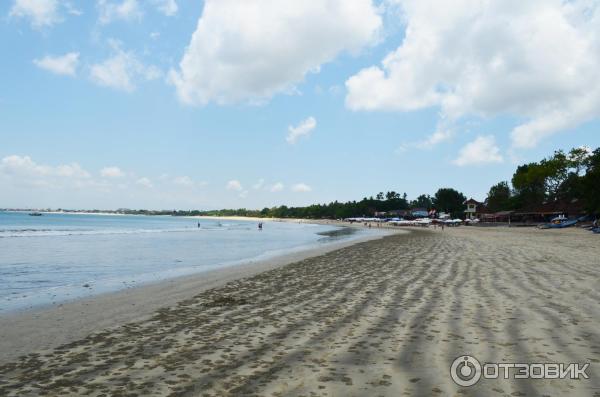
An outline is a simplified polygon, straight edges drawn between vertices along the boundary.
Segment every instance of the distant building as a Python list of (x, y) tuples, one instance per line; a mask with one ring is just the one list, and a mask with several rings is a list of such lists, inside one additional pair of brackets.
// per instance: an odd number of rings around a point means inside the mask
[(425, 218), (429, 217), (429, 211), (425, 208), (414, 208), (410, 210), (412, 216), (416, 218)]
[(392, 210), (387, 213), (389, 216), (398, 217), (405, 217), (410, 216), (410, 211), (408, 210)]
[(489, 212), (486, 207), (485, 204), (477, 201), (472, 198), (468, 199), (470, 200), (465, 201), (466, 208), (465, 213), (465, 219), (479, 219), (485, 214)]

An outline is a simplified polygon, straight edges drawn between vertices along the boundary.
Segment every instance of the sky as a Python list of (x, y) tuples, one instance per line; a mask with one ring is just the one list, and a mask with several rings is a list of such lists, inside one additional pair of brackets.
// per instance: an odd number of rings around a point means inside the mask
[(434, 193), (439, 187), (451, 187), (482, 201), (493, 184), (510, 179), (518, 164), (542, 159), (559, 149), (600, 146), (600, 2), (591, 0), (480, 0), (313, 0), (309, 1), (239, 0), (7, 0), (0, 2), (0, 190), (0, 207), (98, 209), (134, 208), (175, 209), (257, 208), (353, 200), (390, 190), (415, 196)]

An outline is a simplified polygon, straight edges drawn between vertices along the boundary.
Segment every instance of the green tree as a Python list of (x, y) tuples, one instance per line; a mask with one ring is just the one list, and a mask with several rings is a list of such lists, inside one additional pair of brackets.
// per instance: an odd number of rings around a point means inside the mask
[(544, 183), (546, 191), (546, 194), (549, 199), (554, 201), (560, 199), (560, 189), (564, 182), (568, 179), (570, 170), (571, 162), (565, 153), (561, 150), (555, 152), (553, 156), (542, 160), (539, 164), (540, 172), (544, 179)]
[(592, 154), (592, 155), (586, 158), (585, 162), (586, 172), (582, 179), (582, 190), (584, 201), (589, 212), (596, 215), (600, 215), (600, 148), (597, 148)]
[(466, 207), (464, 203), (466, 201), (466, 197), (461, 193), (454, 189), (450, 188), (440, 188), (435, 194), (433, 200), (433, 204), (438, 211), (450, 213), (454, 218), (464, 217), (464, 211)]
[(416, 207), (430, 209), (433, 207), (433, 200), (431, 196), (424, 194), (422, 194), (417, 197), (417, 199), (412, 201), (411, 204), (412, 207)]
[(511, 190), (507, 182), (503, 181), (491, 187), (487, 196), (486, 203), (487, 206), (490, 211), (496, 212), (504, 210), (507, 210), (511, 208)]
[(511, 181), (515, 192), (515, 204), (517, 208), (529, 208), (537, 206), (543, 203), (546, 198), (546, 186), (545, 181), (546, 171), (537, 163), (529, 163), (518, 167), (513, 176)]

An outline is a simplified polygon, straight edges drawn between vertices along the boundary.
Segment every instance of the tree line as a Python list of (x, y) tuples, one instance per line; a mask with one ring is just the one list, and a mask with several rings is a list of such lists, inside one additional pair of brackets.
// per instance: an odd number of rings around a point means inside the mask
[[(574, 148), (568, 152), (556, 151), (553, 155), (538, 162), (533, 162), (518, 166), (510, 182), (504, 180), (490, 188), (485, 204), (490, 212), (533, 209), (547, 202), (569, 202), (581, 200), (589, 214), (600, 214), (600, 148), (593, 151), (586, 148)], [(412, 200), (408, 200), (406, 193), (401, 194), (395, 191), (379, 192), (374, 196), (366, 197), (359, 201), (335, 202), (298, 207), (279, 206), (260, 210), (242, 209), (226, 209), (210, 211), (175, 211), (174, 215), (248, 216), (259, 217), (288, 218), (337, 219), (361, 216), (373, 216), (378, 212), (387, 212), (397, 210), (407, 210), (412, 208), (433, 209), (451, 214), (453, 218), (464, 216), (466, 196), (454, 188), (439, 188), (434, 195), (423, 194)]]
[(394, 191), (380, 192), (374, 196), (366, 197), (359, 201), (352, 201), (342, 202), (336, 201), (326, 204), (315, 204), (303, 207), (289, 207), (284, 205), (260, 210), (236, 209), (228, 209), (209, 211), (202, 211), (197, 215), (224, 216), (242, 216), (286, 218), (329, 219), (340, 219), (359, 216), (372, 217), (378, 212), (385, 212), (418, 208), (426, 210), (433, 208), (450, 213), (454, 216), (462, 216), (465, 208), (464, 203), (466, 196), (452, 188), (442, 188), (437, 191), (434, 196), (424, 194), (411, 201), (407, 199), (406, 193), (400, 194)]
[(529, 163), (518, 166), (510, 182), (506, 181), (501, 182), (491, 187), (486, 200), (486, 204), (491, 213), (506, 210), (530, 210), (547, 203), (560, 203), (565, 204), (580, 201), (586, 211), (590, 214), (600, 214), (600, 147), (593, 151), (587, 148), (574, 148), (567, 152), (560, 150), (554, 152), (552, 156), (545, 158), (538, 162)]

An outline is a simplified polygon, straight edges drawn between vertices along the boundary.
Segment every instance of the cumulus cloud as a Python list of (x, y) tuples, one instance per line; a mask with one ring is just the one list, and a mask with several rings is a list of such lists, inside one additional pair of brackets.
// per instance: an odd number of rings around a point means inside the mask
[(242, 185), (241, 184), (238, 180), (231, 180), (227, 182), (226, 188), (227, 190), (242, 191), (243, 189)]
[(153, 80), (158, 78), (161, 74), (160, 70), (154, 66), (147, 66), (142, 63), (133, 52), (128, 52), (121, 49), (118, 43), (112, 41), (111, 45), (113, 48), (114, 54), (102, 62), (92, 65), (90, 71), (90, 78), (96, 84), (128, 92), (134, 91), (136, 87), (136, 82), (140, 80)]
[(264, 185), (265, 181), (263, 178), (261, 178), (251, 187), (256, 190), (257, 190), (261, 189)]
[(44, 69), (53, 73), (63, 75), (70, 75), (72, 76), (76, 74), (76, 70), (79, 62), (79, 52), (71, 52), (61, 56), (46, 56), (40, 59), (34, 59), (33, 63), (40, 68)]
[(429, 0), (389, 0), (400, 5), (406, 30), (404, 39), (400, 46), (385, 57), (381, 64), (365, 68), (346, 81), (346, 106), (354, 110), (387, 110), (410, 111), (436, 106), (441, 108), (441, 117), (452, 121), (466, 116), (489, 117), (509, 114), (525, 121), (511, 131), (513, 146), (519, 148), (533, 147), (543, 138), (600, 116), (600, 35), (600, 4), (586, 0), (562, 1), (558, 0), (506, 1), (463, 0), (448, 2)]
[(194, 185), (194, 183), (192, 179), (190, 177), (186, 176), (178, 176), (173, 179), (173, 183), (177, 185), (189, 187)]
[[(174, 178), (164, 174), (143, 176), (130, 172), (126, 173), (116, 166), (105, 167), (91, 174), (76, 162), (57, 164), (46, 164), (34, 161), (30, 156), (10, 155), (0, 159), (0, 185), (5, 205), (14, 207), (31, 206), (46, 207), (51, 206), (64, 208), (69, 206), (80, 207), (113, 208), (133, 206), (139, 206), (163, 208), (175, 208), (179, 206), (186, 208), (197, 208), (202, 205), (203, 195), (200, 189), (207, 182), (193, 181), (188, 177)], [(178, 182), (186, 188), (176, 189), (172, 183)], [(241, 191), (235, 194), (245, 194)], [(191, 181), (194, 185), (187, 185)]]
[(503, 161), (503, 157), (501, 156), (500, 151), (496, 144), (494, 136), (488, 135), (490, 136), (480, 136), (461, 149), (458, 157), (454, 162), (457, 166), (476, 165), (495, 163), (499, 163)]
[(174, 0), (154, 0), (155, 5), (156, 5), (158, 10), (167, 16), (173, 16), (177, 14), (178, 10), (178, 6), (176, 1)]
[(297, 183), (292, 186), (291, 189), (294, 192), (308, 192), (312, 191), (312, 188), (310, 186), (303, 183)]
[(109, 166), (111, 167), (104, 167), (104, 168), (100, 170), (100, 174), (102, 177), (109, 178), (120, 178), (125, 176), (125, 174), (119, 167), (113, 166)]
[(141, 8), (137, 0), (125, 0), (118, 2), (110, 2), (106, 0), (97, 0), (97, 7), (99, 14), (99, 20), (100, 24), (107, 24), (117, 20), (130, 21), (137, 20), (141, 20), (143, 13)]
[(145, 177), (143, 177), (136, 180), (136, 184), (141, 186), (145, 188), (152, 188), (153, 186), (152, 182), (149, 178)]
[(293, 90), (294, 85), (302, 81), (307, 73), (318, 71), (321, 65), (333, 59), (343, 51), (355, 52), (376, 40), (382, 23), (381, 18), (371, 0), (330, 0), (326, 2), (308, 1), (284, 2), (277, 0), (207, 0), (194, 33), (177, 70), (170, 71), (170, 80), (175, 86), (179, 97), (184, 103), (203, 105), (211, 101), (222, 104), (236, 102), (254, 102), (267, 99), (277, 93)]
[(296, 126), (288, 126), (288, 134), (285, 140), (290, 144), (295, 144), (299, 138), (305, 136), (309, 136), (310, 134), (315, 128), (317, 124), (315, 117), (309, 117)]
[(445, 129), (437, 129), (436, 131), (424, 140), (416, 143), (415, 145), (417, 148), (424, 149), (430, 148), (441, 143), (446, 141), (452, 137), (452, 131)]
[(49, 27), (63, 20), (58, 10), (59, 6), (58, 0), (15, 0), (9, 14), (12, 17), (17, 17), (29, 19), (32, 27), (37, 29), (45, 27)]
[(11, 178), (14, 183), (22, 185), (37, 186), (61, 186), (66, 183), (77, 183), (87, 181), (91, 178), (91, 174), (84, 169), (77, 163), (63, 164), (54, 166), (39, 164), (34, 161), (28, 156), (11, 155), (3, 158), (0, 163), (0, 176)]
[(278, 182), (274, 184), (269, 188), (270, 192), (278, 192), (283, 191), (284, 187), (283, 183), (279, 182)]

